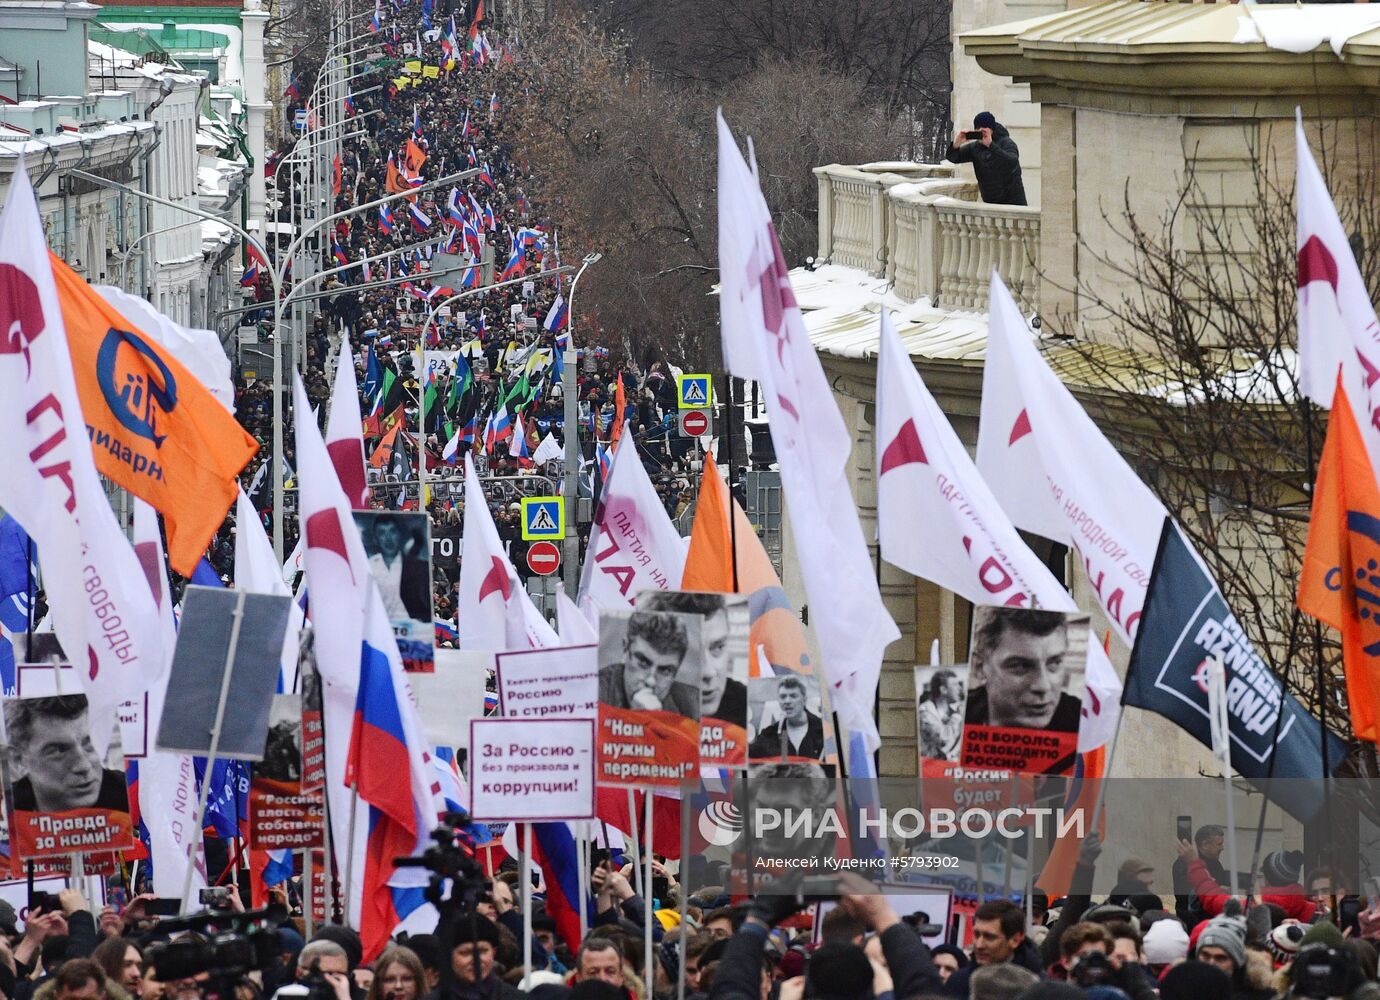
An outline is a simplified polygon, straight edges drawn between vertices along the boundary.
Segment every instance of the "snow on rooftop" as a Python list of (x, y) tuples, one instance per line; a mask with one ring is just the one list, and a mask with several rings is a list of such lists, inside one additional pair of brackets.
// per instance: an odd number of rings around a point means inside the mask
[(1253, 4), (1243, 4), (1240, 9), (1237, 32), (1232, 41), (1239, 44), (1263, 43), (1271, 48), (1294, 53), (1309, 53), (1326, 42), (1339, 58), (1348, 39), (1380, 26), (1380, 7), (1369, 4), (1350, 4), (1264, 7)]
[[(227, 41), (224, 50), (224, 78), (220, 81), (222, 85), (243, 84), (242, 59), (242, 30), (237, 26), (222, 24), (184, 23), (179, 21), (175, 27), (180, 31), (199, 31), (222, 36)], [(143, 22), (126, 22), (110, 21), (103, 26), (113, 31), (133, 31), (142, 29), (157, 36), (163, 29), (163, 23)]]

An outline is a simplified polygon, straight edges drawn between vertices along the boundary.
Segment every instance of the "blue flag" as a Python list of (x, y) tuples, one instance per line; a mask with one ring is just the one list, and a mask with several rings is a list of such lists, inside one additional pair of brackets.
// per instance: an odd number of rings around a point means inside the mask
[(30, 577), (30, 539), (21, 525), (10, 515), (0, 516), (0, 602), (16, 594), (27, 595)]
[[(1212, 578), (1171, 519), (1166, 520), (1126, 679), (1122, 704), (1153, 711), (1184, 729), (1206, 746), (1212, 748), (1206, 676), (1208, 662), (1214, 654), (1225, 665), (1232, 767), (1298, 820), (1307, 821), (1324, 805), (1322, 727), (1284, 687), (1254, 649)], [(1334, 771), (1347, 755), (1343, 741), (1328, 733), (1328, 763)]]

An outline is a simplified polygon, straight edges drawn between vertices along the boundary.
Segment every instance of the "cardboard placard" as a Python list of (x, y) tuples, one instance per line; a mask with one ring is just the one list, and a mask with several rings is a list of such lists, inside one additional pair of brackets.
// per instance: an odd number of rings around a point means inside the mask
[(598, 779), (601, 784), (649, 787), (676, 787), (694, 778), (698, 769), (700, 734), (700, 667), (703, 648), (700, 617), (667, 612), (607, 611), (600, 614)]
[(434, 626), (432, 620), (432, 579), (429, 516), (424, 513), (369, 510), (352, 512), (360, 533), (371, 574), (377, 584), (396, 639), (404, 670), (411, 674), (434, 671)]
[(505, 819), (511, 822), (565, 821), (593, 818), (595, 793), (594, 770), (595, 722), (591, 719), (524, 719), (494, 718), (472, 720), (470, 761), (471, 769), (471, 815), (475, 820)]
[(597, 645), (580, 646), (501, 653), (496, 656), (499, 715), (510, 718), (597, 718), (599, 710), (599, 669)]

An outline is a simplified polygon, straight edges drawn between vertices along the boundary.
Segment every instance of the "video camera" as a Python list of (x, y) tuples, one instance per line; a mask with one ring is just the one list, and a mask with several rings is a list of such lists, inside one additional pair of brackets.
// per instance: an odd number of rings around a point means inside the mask
[[(447, 812), (430, 835), (432, 842), (421, 856), (394, 858), (397, 868), (422, 867), (432, 873), (423, 895), (436, 907), (440, 915), (436, 931), (445, 957), (441, 964), (441, 984), (449, 989), (459, 988), (450, 958), (457, 945), (457, 930), (463, 920), (468, 919), (472, 927), (483, 918), (477, 911), (477, 903), (491, 901), (491, 882), (478, 860), (478, 846), (472, 830), (472, 822), (467, 814), (460, 812)], [(474, 952), (474, 980), (480, 979), (480, 960), (477, 947)]]
[(286, 908), (278, 903), (263, 909), (240, 913), (217, 911), (161, 920), (140, 938), (145, 959), (151, 964), (155, 980), (166, 983), (207, 975), (204, 996), (209, 1000), (232, 1000), (236, 983), (249, 972), (268, 969), (283, 951), (278, 927), (288, 916)]
[(1311, 1000), (1325, 1000), (1330, 997), (1348, 995), (1352, 987), (1349, 958), (1345, 953), (1322, 944), (1311, 944), (1300, 949), (1291, 964), (1290, 975), (1292, 986), (1290, 995)]

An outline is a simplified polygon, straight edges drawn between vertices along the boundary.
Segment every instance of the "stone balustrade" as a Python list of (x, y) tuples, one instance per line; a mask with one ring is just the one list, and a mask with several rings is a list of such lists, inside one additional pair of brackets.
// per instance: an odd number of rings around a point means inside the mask
[(941, 308), (981, 311), (986, 307), (990, 274), (995, 267), (1025, 312), (1038, 310), (1040, 213), (1038, 208), (990, 205), (979, 202), (975, 183), (958, 177), (956, 168), (947, 164), (883, 163), (857, 166), (830, 165), (814, 169), (819, 190), (819, 223), (818, 260), (851, 267), (891, 280), (898, 295), (910, 299), (925, 297)]

